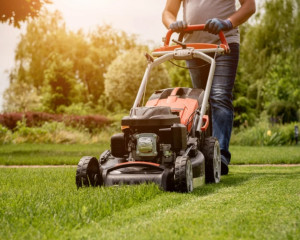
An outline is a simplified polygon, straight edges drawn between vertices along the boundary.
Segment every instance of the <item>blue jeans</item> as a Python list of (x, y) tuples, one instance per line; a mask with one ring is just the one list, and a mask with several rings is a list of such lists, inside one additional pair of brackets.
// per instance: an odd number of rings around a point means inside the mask
[[(212, 124), (213, 130), (212, 135), (218, 139), (220, 144), (222, 162), (227, 165), (230, 163), (231, 155), (229, 151), (229, 145), (233, 123), (233, 106), (232, 102), (233, 94), (232, 95), (235, 80), (239, 57), (239, 44), (233, 43), (229, 45), (231, 50), (230, 54), (220, 55), (216, 55), (216, 67), (210, 95), (210, 103), (212, 114)], [(200, 59), (187, 60), (187, 68), (201, 66), (200, 68), (189, 69), (192, 82), (194, 88), (200, 88), (204, 89), (207, 81), (210, 65)]]

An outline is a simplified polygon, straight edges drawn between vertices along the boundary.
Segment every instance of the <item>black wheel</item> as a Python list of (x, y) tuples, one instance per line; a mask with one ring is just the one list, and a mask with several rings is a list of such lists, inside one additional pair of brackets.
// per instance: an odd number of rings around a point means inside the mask
[(192, 192), (193, 190), (193, 174), (192, 165), (190, 159), (186, 156), (180, 156), (176, 158), (175, 164), (174, 183), (174, 187), (175, 191), (180, 192)]
[(76, 174), (76, 184), (78, 188), (85, 186), (87, 187), (92, 186), (98, 186), (102, 185), (102, 177), (100, 173), (99, 163), (98, 162), (97, 158), (89, 156), (86, 156), (81, 158), (78, 164)]
[(203, 153), (205, 157), (205, 179), (206, 183), (216, 183), (220, 182), (221, 174), (221, 158), (220, 147), (219, 143), (217, 139), (213, 137), (209, 137), (205, 139), (205, 140), (203, 148)]

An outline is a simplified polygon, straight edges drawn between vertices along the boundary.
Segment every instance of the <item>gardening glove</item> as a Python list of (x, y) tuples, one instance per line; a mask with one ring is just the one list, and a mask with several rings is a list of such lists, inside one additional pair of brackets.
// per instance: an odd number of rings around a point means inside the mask
[(216, 18), (212, 18), (214, 19), (210, 19), (206, 22), (204, 30), (210, 32), (208, 33), (217, 34), (222, 30), (225, 31), (231, 30), (233, 27), (233, 26), (230, 20), (223, 20)]
[(172, 23), (171, 23), (169, 27), (169, 29), (170, 29), (174, 32), (179, 32), (185, 29), (186, 27), (187, 29), (187, 23), (184, 21), (176, 21)]

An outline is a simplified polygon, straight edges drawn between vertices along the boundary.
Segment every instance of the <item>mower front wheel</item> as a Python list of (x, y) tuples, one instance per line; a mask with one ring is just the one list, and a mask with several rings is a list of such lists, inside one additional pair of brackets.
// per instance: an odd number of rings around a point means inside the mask
[(205, 157), (205, 179), (206, 183), (216, 183), (220, 182), (221, 174), (221, 158), (220, 147), (219, 143), (217, 139), (213, 137), (209, 137), (205, 139), (205, 140), (203, 148), (203, 153)]
[(80, 159), (80, 160), (77, 167), (76, 176), (76, 182), (77, 188), (79, 188), (85, 186), (87, 187), (92, 186), (101, 186), (102, 184), (102, 177), (100, 173), (99, 163), (98, 162), (97, 158), (89, 156), (85, 156)]
[(188, 156), (180, 156), (176, 158), (175, 164), (174, 183), (174, 187), (175, 191), (180, 192), (192, 192), (193, 190), (193, 171), (191, 162)]

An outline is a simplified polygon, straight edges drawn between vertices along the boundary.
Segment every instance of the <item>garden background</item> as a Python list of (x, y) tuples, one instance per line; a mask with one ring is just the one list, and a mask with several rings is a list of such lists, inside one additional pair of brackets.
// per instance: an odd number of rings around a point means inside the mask
[[(13, 68), (9, 70), (9, 86), (3, 94), (4, 102), (0, 122), (0, 142), (5, 143), (36, 142), (83, 142), (103, 140), (112, 133), (119, 130), (119, 119), (127, 114), (133, 102), (146, 66), (144, 52), (149, 52), (156, 47), (155, 43), (145, 44), (139, 36), (117, 29), (107, 24), (100, 25), (88, 32), (81, 30), (75, 31), (68, 29), (60, 11), (50, 11), (42, 7), (36, 18), (27, 20), (26, 27), (15, 50), (15, 63)], [(240, 27), (241, 37), (241, 56), (234, 91), (234, 131), (231, 144), (246, 145), (285, 145), (295, 143), (295, 126), (299, 120), (300, 92), (300, 64), (300, 27), (299, 0), (277, 0), (258, 3), (257, 13), (245, 24)], [(147, 92), (148, 97), (155, 89), (178, 86), (190, 86), (189, 72), (168, 63), (154, 70)], [(63, 129), (69, 135), (60, 139), (44, 135), (54, 135)], [(2, 19), (3, 24), (11, 23), (18, 27), (19, 19)], [(85, 136), (77, 138), (70, 135), (79, 133)], [(48, 114), (52, 114), (50, 118), (44, 118)], [(87, 120), (82, 116), (92, 116)], [(70, 124), (70, 117), (75, 121)], [(106, 135), (102, 139), (99, 135)], [(109, 130), (108, 134), (102, 133)]]
[[(88, 31), (71, 29), (59, 11), (54, 11), (48, 0), (11, 0), (0, 2), (0, 24), (22, 29), (14, 55), (14, 66), (8, 70), (9, 84), (3, 95), (4, 102), (0, 118), (0, 239), (230, 239), (300, 239), (300, 150), (296, 144), (297, 132), (295, 126), (299, 126), (300, 114), (300, 0), (273, 0), (257, 1), (257, 12), (248, 22), (240, 27), (241, 37), (241, 52), (238, 72), (234, 90), (234, 128), (230, 148), (232, 158), (229, 174), (222, 177), (220, 184), (208, 184), (197, 188), (190, 194), (164, 192), (155, 185), (126, 186), (77, 189), (75, 183), (76, 164), (83, 155), (99, 156), (109, 145), (110, 136), (120, 131), (120, 119), (129, 112), (146, 66), (145, 52), (150, 52), (160, 44), (126, 30), (121, 30), (113, 25), (101, 23)], [(147, 7), (157, 2), (162, 10), (164, 2), (140, 0), (72, 0), (72, 6), (81, 5), (83, 13), (87, 4), (100, 4), (119, 3), (116, 11), (104, 8), (100, 12), (110, 11), (122, 20), (123, 13), (146, 8), (147, 13), (132, 21), (131, 26), (148, 29), (147, 24), (152, 13)], [(190, 86), (190, 79), (187, 71), (168, 63), (154, 70), (148, 89), (148, 97), (154, 89), (178, 86)], [(80, 25), (83, 16), (79, 14), (74, 24)], [(165, 31), (162, 27), (162, 35), (154, 36), (159, 40)], [(0, 79), (2, 88), (6, 80)], [(62, 5), (69, 0), (61, 0)]]

